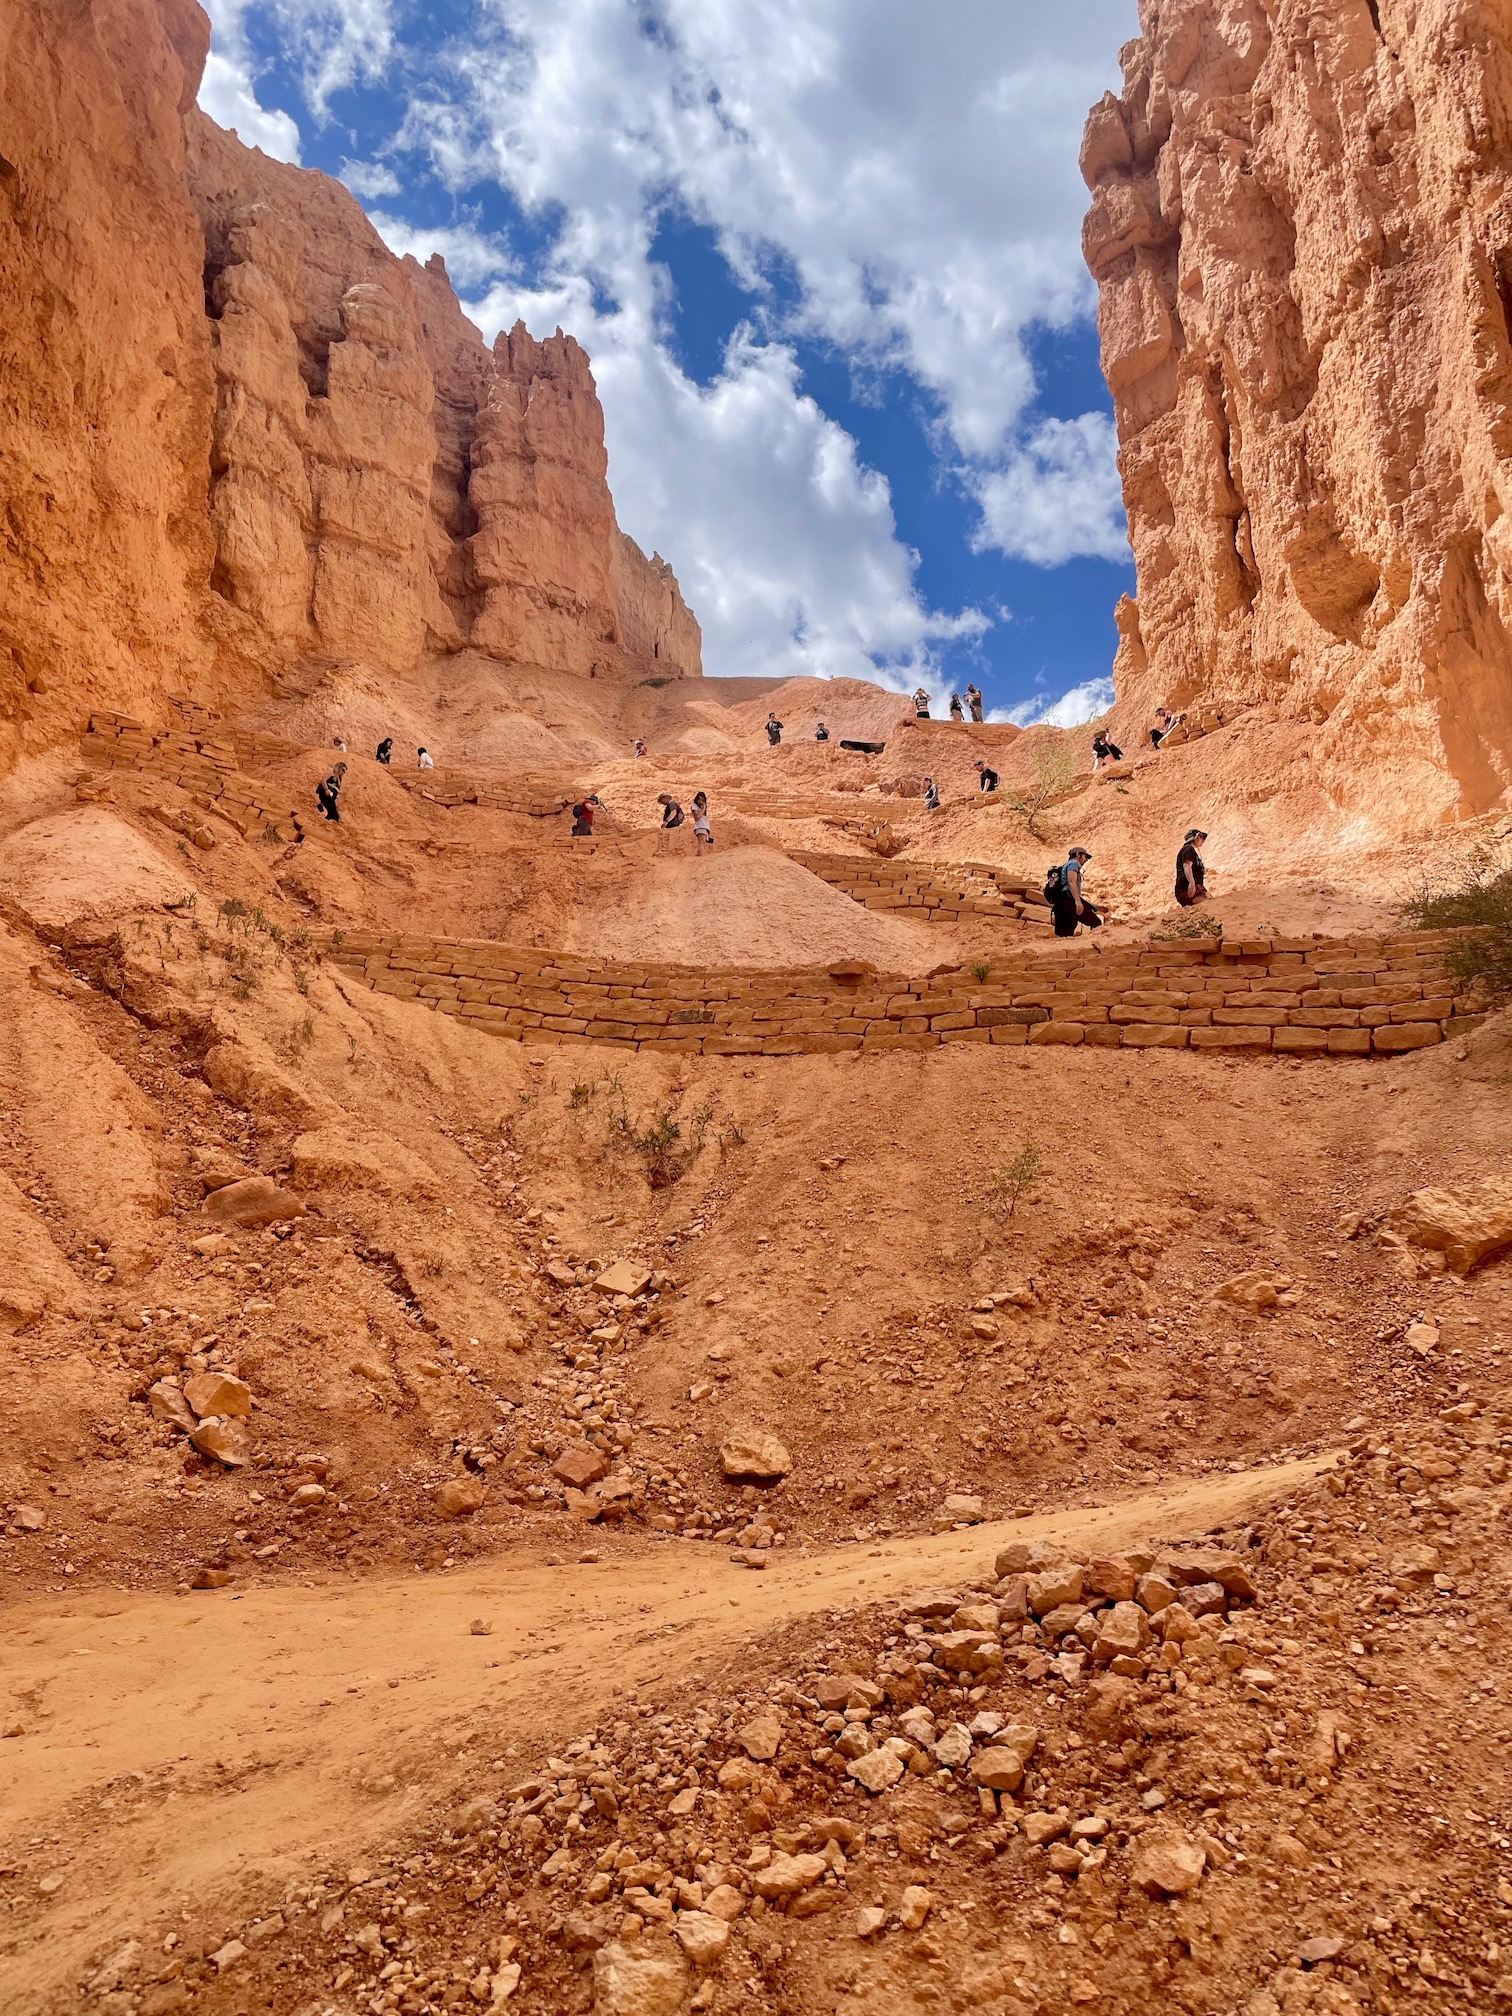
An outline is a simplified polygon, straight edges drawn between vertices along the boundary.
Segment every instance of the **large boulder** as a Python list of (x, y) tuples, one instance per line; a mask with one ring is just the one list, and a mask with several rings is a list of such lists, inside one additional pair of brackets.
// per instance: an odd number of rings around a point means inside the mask
[(1461, 1275), (1512, 1245), (1512, 1177), (1487, 1177), (1477, 1184), (1461, 1189), (1426, 1188), (1413, 1193), (1391, 1212), (1383, 1242), (1409, 1252), (1441, 1254), (1449, 1270)]
[(789, 1474), (793, 1468), (793, 1459), (784, 1445), (772, 1434), (757, 1430), (732, 1432), (722, 1444), (720, 1450), (721, 1466), (726, 1479), (776, 1482)]

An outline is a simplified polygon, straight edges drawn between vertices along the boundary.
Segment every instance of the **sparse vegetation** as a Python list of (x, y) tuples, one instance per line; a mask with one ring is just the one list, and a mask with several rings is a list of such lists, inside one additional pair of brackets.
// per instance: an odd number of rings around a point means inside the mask
[(998, 1205), (1005, 1219), (1012, 1220), (1022, 1195), (1044, 1173), (1044, 1159), (1038, 1147), (1031, 1142), (1025, 1141), (1011, 1160), (998, 1169), (995, 1178)]
[(1054, 730), (1043, 730), (1035, 737), (1030, 750), (1030, 774), (1027, 782), (1001, 786), (1001, 798), (1009, 809), (1022, 819), (1029, 834), (1037, 840), (1046, 838), (1039, 823), (1041, 814), (1057, 801), (1067, 795), (1080, 776), (1080, 765), (1070, 745)]
[(971, 970), (978, 982), (985, 983), (989, 978), (991, 969), (989, 963), (985, 961), (978, 961), (972, 965)]
[(1405, 921), (1419, 928), (1434, 930), (1463, 930), (1466, 934), (1445, 954), (1445, 967), (1459, 988), (1484, 1006), (1500, 1006), (1512, 1000), (1512, 868), (1486, 847), (1473, 853), (1458, 882), (1448, 886), (1423, 886), (1405, 906)]
[(1184, 915), (1163, 929), (1152, 933), (1152, 938), (1158, 941), (1198, 940), (1223, 937), (1223, 928), (1219, 920), (1207, 911)]

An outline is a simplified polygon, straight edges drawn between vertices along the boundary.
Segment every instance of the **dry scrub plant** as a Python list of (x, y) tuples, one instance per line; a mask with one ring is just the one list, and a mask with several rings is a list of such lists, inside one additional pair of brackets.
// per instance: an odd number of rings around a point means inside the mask
[(1421, 928), (1435, 930), (1460, 929), (1466, 933), (1445, 955), (1446, 968), (1462, 990), (1487, 1006), (1500, 1006), (1512, 1000), (1512, 867), (1504, 865), (1484, 847), (1472, 855), (1459, 882), (1446, 888), (1425, 886), (1404, 906), (1406, 919)]
[(1010, 810), (1022, 819), (1029, 834), (1037, 840), (1046, 838), (1039, 826), (1040, 814), (1069, 793), (1080, 777), (1080, 768), (1074, 752), (1054, 731), (1043, 730), (1034, 739), (1029, 751), (1031, 767), (1028, 782), (1000, 787), (1000, 796)]

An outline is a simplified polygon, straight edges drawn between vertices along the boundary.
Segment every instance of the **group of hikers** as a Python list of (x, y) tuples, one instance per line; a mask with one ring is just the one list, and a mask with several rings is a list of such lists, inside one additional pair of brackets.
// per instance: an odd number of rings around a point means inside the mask
[[(764, 729), (769, 745), (775, 748), (781, 744), (785, 725), (776, 715), (774, 711), (769, 713)], [(813, 740), (822, 743), (827, 743), (831, 739), (827, 724), (822, 720), (818, 720), (814, 729)]]
[[(340, 796), (349, 768), (345, 761), (338, 761), (327, 776), (317, 785), (315, 794), (318, 807), (327, 821), (340, 824)], [(386, 735), (375, 748), (375, 761), (386, 767), (393, 765), (394, 739)], [(416, 754), (416, 768), (422, 771), (435, 769), (434, 760), (425, 746), (419, 745)], [(339, 736), (334, 738), (334, 748), (344, 756), (347, 751), (347, 741)]]
[[(712, 849), (714, 843), (707, 794), (700, 789), (694, 796), (687, 812), (671, 794), (664, 792), (658, 795), (657, 802), (661, 814), (658, 832), (659, 847), (663, 852), (669, 844), (669, 836), (686, 824), (690, 815), (696, 851), (700, 853)], [(572, 837), (593, 838), (595, 816), (603, 808), (598, 794), (590, 794), (571, 807)]]
[[(974, 682), (966, 688), (964, 699), (960, 693), (952, 692), (947, 706), (951, 721), (964, 722), (968, 717), (974, 724), (984, 722), (984, 696)], [(931, 696), (921, 685), (912, 696), (916, 720), (931, 720)]]
[[(1099, 929), (1104, 921), (1100, 913), (1085, 896), (1083, 871), (1092, 858), (1090, 850), (1078, 844), (1069, 848), (1066, 862), (1054, 864), (1047, 874), (1043, 893), (1052, 910), (1056, 937), (1066, 938), (1075, 936), (1079, 928)], [(1195, 827), (1187, 830), (1176, 859), (1174, 895), (1176, 903), (1185, 909), (1208, 901), (1205, 865), (1199, 848), (1209, 839), (1206, 831)]]

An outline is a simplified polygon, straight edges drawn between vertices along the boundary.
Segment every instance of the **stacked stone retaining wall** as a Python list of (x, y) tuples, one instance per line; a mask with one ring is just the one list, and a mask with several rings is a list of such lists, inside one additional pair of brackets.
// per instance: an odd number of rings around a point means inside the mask
[(768, 1055), (931, 1048), (950, 1043), (1123, 1046), (1334, 1056), (1388, 1055), (1439, 1043), (1465, 1020), (1444, 973), (1445, 933), (1323, 940), (1260, 939), (1138, 945), (1094, 953), (1086, 942), (937, 970), (924, 978), (878, 972), (861, 962), (777, 972), (602, 961), (486, 942), (349, 931), (332, 933), (327, 948), (333, 962), (380, 992), (420, 1003), (507, 1037), (552, 1042), (605, 1042), (649, 1050)]
[(292, 841), (300, 830), (299, 817), (283, 795), (256, 783), (244, 773), (237, 744), (264, 738), (196, 733), (186, 729), (153, 730), (129, 716), (101, 710), (92, 715), (80, 748), (86, 759), (106, 770), (125, 769), (145, 771), (185, 790), (203, 808), (224, 817), (248, 838), (270, 834)]
[(1006, 921), (1045, 923), (1051, 915), (1038, 890), (1003, 870), (975, 862), (948, 864), (891, 858), (832, 855), (793, 851), (790, 858), (870, 910), (914, 913), (947, 921), (961, 916), (998, 918)]

